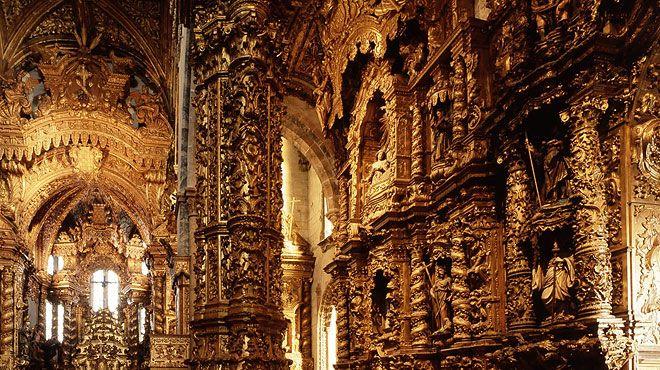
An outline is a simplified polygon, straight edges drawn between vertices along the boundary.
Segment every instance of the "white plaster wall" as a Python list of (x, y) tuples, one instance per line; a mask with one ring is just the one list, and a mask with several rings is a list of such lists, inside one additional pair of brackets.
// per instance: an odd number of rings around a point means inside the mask
[[(323, 294), (330, 280), (330, 276), (323, 270), (332, 260), (334, 256), (334, 250), (323, 251), (319, 244), (324, 238), (323, 187), (315, 169), (311, 165), (308, 171), (304, 171), (300, 168), (299, 160), (302, 155), (291, 140), (283, 139), (283, 197), (285, 210), (291, 211), (292, 201), (295, 197), (293, 204), (293, 213), (297, 231), (310, 243), (312, 252), (315, 258), (315, 265), (313, 274), (312, 295), (312, 344), (315, 361), (319, 359), (318, 346), (318, 332), (319, 310)], [(285, 242), (285, 247), (292, 244)]]
[(283, 162), (282, 166), (283, 174), (283, 192), (284, 210), (293, 215), (293, 217), (298, 233), (311, 243), (309, 236), (309, 228), (308, 183), (309, 171), (302, 172), (299, 164), (300, 154), (297, 148), (288, 140), (283, 138)]

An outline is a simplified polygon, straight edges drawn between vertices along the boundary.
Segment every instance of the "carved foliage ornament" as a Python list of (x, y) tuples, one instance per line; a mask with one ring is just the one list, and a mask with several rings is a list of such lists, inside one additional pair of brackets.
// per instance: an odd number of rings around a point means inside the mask
[(655, 119), (644, 124), (638, 128), (639, 134), (638, 142), (639, 158), (639, 168), (642, 173), (654, 182), (660, 182), (660, 119)]

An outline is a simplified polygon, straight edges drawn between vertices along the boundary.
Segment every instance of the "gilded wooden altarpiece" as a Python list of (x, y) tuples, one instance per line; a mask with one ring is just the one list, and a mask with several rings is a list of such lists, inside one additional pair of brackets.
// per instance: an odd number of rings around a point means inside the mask
[[(138, 367), (216, 369), (313, 368), (312, 333), (324, 330), (311, 327), (312, 276), (322, 268), (333, 278), (320, 304), (320, 325), (329, 325), (328, 312), (337, 313), (337, 369), (425, 369), (652, 368), (658, 365), (660, 186), (658, 92), (658, 6), (649, 0), (319, 0), (315, 1), (223, 0), (165, 1), (14, 0), (1, 2), (0, 117), (0, 237), (0, 362), (9, 367), (25, 367), (44, 358), (19, 329), (26, 325), (30, 302), (49, 295), (70, 306), (85, 301), (85, 278), (95, 269), (118, 265), (126, 301), (121, 317), (127, 349)], [(298, 129), (287, 116), (286, 97), (294, 97), (315, 109), (324, 137), (309, 145), (324, 157), (324, 189), (331, 189), (333, 232), (323, 247), (336, 255), (328, 266), (316, 266), (308, 245), (294, 252), (283, 250), (282, 219), (281, 137)], [(84, 221), (82, 236), (71, 237), (62, 226), (83, 216), (80, 205), (107, 210), (106, 222)], [(138, 307), (148, 307), (151, 359), (136, 342)], [(65, 268), (52, 280), (45, 272), (47, 257), (54, 252), (65, 257)], [(121, 225), (130, 225), (134, 232), (122, 243), (107, 242)], [(65, 351), (87, 340), (66, 329)], [(151, 269), (147, 278), (137, 272), (143, 259)], [(31, 334), (40, 333), (41, 312)], [(101, 317), (97, 326), (112, 325)]]

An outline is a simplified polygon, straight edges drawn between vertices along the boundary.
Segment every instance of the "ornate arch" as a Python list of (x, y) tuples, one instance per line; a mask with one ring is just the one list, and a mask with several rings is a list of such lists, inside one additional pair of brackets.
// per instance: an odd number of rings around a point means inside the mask
[[(401, 196), (404, 189), (392, 189), (390, 185), (396, 179), (405, 179), (410, 177), (411, 165), (411, 145), (410, 141), (412, 126), (411, 98), (402, 92), (404, 88), (398, 77), (391, 72), (391, 65), (387, 60), (372, 61), (362, 75), (362, 80), (368, 82), (360, 88), (356, 99), (348, 134), (347, 150), (350, 155), (351, 172), (358, 175), (352, 177), (352, 189), (351, 194), (355, 194), (351, 200), (354, 211), (353, 217), (361, 217), (366, 212), (370, 214), (372, 219), (381, 214), (387, 202), (395, 196)], [(378, 159), (379, 153), (368, 152), (365, 143), (368, 138), (365, 134), (367, 114), (371, 104), (377, 93), (381, 94), (384, 111), (382, 117), (382, 135), (387, 135), (387, 143), (376, 145), (382, 157)], [(363, 190), (363, 178), (360, 169), (370, 169), (372, 173), (376, 172), (376, 162), (380, 163), (379, 172), (383, 172), (377, 181), (370, 179), (366, 179), (372, 183), (368, 188), (368, 195)], [(370, 163), (364, 163), (365, 156), (376, 158)], [(367, 197), (372, 199), (368, 201)]]
[[(24, 47), (24, 43), (31, 33), (51, 12), (66, 1), (62, 0), (45, 0), (35, 2), (23, 10), (19, 18), (23, 20), (12, 28), (11, 37), (7, 40), (3, 56), (10, 68), (13, 68), (19, 65), (29, 53), (28, 49)], [(161, 83), (167, 79), (164, 67), (160, 61), (164, 59), (158, 57), (155, 50), (140, 32), (137, 26), (129, 18), (121, 8), (114, 2), (106, 0), (100, 0), (94, 3), (99, 9), (113, 18), (130, 36), (135, 42), (134, 46), (144, 59), (144, 63), (156, 83)]]

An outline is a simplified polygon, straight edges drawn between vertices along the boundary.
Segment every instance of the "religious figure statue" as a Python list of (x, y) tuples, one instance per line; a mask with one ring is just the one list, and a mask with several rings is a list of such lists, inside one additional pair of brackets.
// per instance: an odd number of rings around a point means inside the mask
[(434, 163), (437, 163), (441, 161), (447, 148), (449, 145), (449, 138), (448, 133), (446, 129), (445, 123), (446, 123), (443, 111), (439, 110), (436, 114), (435, 112), (431, 125), (431, 127), (433, 134), (433, 149), (432, 158)]
[(438, 265), (435, 270), (435, 275), (432, 280), (431, 291), (433, 318), (436, 330), (436, 333), (447, 333), (451, 328), (451, 319), (449, 314), (449, 310), (451, 286), (451, 279), (447, 274), (444, 268)]
[(389, 168), (389, 163), (387, 159), (387, 151), (386, 147), (381, 147), (376, 154), (376, 160), (371, 166), (371, 171), (367, 180), (367, 182), (372, 184), (378, 181), (382, 176)]
[(316, 108), (318, 117), (323, 127), (327, 127), (327, 123), (329, 116), (331, 107), (330, 94), (329, 90), (328, 83), (330, 79), (326, 76), (317, 88), (313, 92), (316, 98)]
[[(568, 20), (570, 14), (571, 0), (532, 0), (532, 10), (535, 14), (535, 19), (537, 26), (537, 30), (540, 37), (543, 39), (548, 31), (548, 28), (561, 22)], [(554, 9), (554, 16), (552, 13)]]
[(660, 310), (660, 294), (658, 294), (658, 288), (660, 281), (660, 234), (654, 234), (654, 230), (648, 228), (647, 231), (644, 235), (651, 243), (649, 250), (645, 254), (645, 261), (644, 266), (647, 272), (642, 274), (642, 282), (649, 282), (641, 285), (649, 287), (643, 293), (645, 299), (641, 309), (642, 313), (648, 314), (649, 313)]
[(544, 143), (545, 149), (545, 154), (543, 160), (545, 179), (543, 190), (544, 199), (546, 202), (559, 200), (567, 197), (569, 180), (568, 171), (568, 164), (563, 154), (563, 143), (557, 139), (552, 139)]
[(539, 264), (536, 269), (533, 276), (532, 284), (532, 288), (540, 293), (541, 299), (544, 305), (551, 313), (554, 318), (565, 316), (567, 315), (567, 310), (570, 306), (570, 302), (571, 296), (570, 289), (575, 286), (576, 281), (573, 256), (563, 258), (558, 256), (559, 248), (555, 240), (553, 250), (553, 257), (549, 262), (545, 273)]
[(412, 80), (419, 72), (423, 66), (422, 64), (424, 56), (424, 49), (419, 45), (405, 45), (400, 47), (400, 52), (404, 59), (404, 68), (408, 73), (409, 76)]

